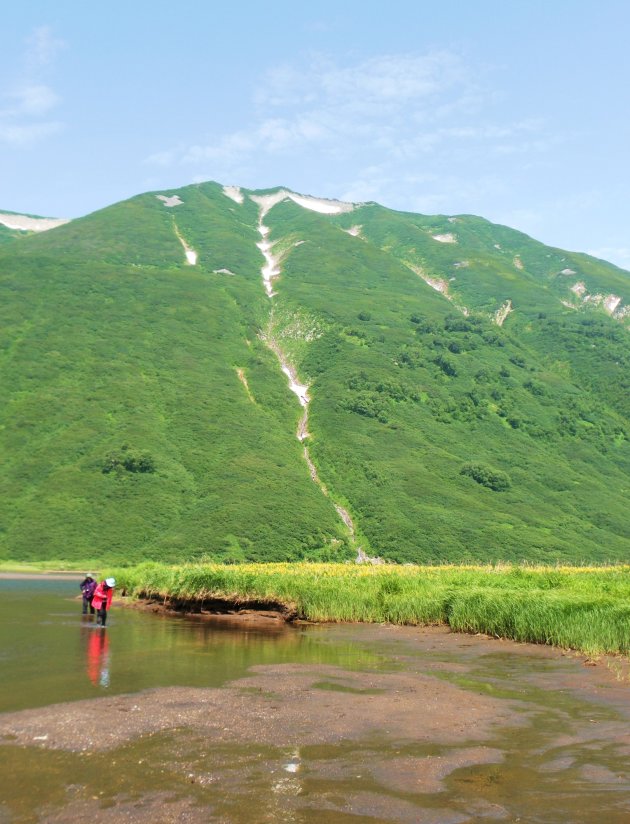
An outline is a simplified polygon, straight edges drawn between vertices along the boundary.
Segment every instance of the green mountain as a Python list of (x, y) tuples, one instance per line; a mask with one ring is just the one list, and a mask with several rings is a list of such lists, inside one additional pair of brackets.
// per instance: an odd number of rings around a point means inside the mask
[(354, 205), (305, 197), (278, 189), (258, 193), (208, 182), (169, 192), (143, 194), (57, 228), (0, 244), (0, 388), (4, 402), (0, 410), (0, 559), (182, 560), (203, 557), (229, 560), (342, 559), (364, 553), (402, 562), (486, 560), (579, 561), (628, 560), (630, 548), (626, 501), (630, 487), (630, 415), (628, 334), (629, 274), (606, 262), (545, 246), (518, 232), (473, 216), (426, 216), (391, 211), (373, 203)]

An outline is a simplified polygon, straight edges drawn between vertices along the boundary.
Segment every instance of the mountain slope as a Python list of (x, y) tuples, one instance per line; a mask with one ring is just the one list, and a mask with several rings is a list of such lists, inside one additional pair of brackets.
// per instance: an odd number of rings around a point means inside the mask
[(603, 560), (627, 558), (630, 533), (624, 516), (630, 473), (626, 382), (628, 274), (602, 261), (546, 247), (520, 233), (471, 216), (431, 217), (392, 212), (373, 203), (356, 206), (300, 196), (278, 189), (255, 193), (210, 183), (130, 199), (56, 229), (0, 247), (0, 275), (3, 291), (0, 381), (5, 403), (0, 420), (0, 445), (6, 458), (0, 481), (0, 554), (12, 558), (181, 559), (204, 556), (238, 560), (350, 557), (358, 550), (403, 562), (478, 559)]
[(40, 216), (30, 215), (26, 215), (14, 212), (0, 211), (0, 244), (38, 232), (46, 231), (69, 222), (69, 220), (53, 218), (45, 218)]

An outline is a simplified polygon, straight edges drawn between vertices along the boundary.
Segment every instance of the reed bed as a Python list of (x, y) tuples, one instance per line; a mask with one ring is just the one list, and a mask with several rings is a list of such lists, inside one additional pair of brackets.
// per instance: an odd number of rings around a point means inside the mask
[(255, 602), (281, 605), (304, 619), (317, 622), (369, 622), (414, 625), (446, 624), (456, 631), (485, 633), (499, 637), (573, 649), (591, 655), (630, 652), (630, 566), (591, 567), (455, 566), (364, 566), (348, 564), (245, 564), (241, 565), (195, 564), (175, 566), (147, 563), (134, 567), (109, 570), (130, 596), (196, 602), (221, 599), (244, 605)]

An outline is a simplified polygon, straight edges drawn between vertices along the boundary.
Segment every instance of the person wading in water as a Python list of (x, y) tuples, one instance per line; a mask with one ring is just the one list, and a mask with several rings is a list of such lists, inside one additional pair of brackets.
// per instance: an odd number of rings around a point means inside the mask
[(107, 617), (107, 613), (111, 606), (114, 588), (116, 583), (114, 578), (110, 577), (99, 583), (95, 589), (92, 604), (97, 612), (97, 625), (105, 628)]
[(86, 573), (84, 580), (81, 582), (80, 587), (82, 594), (82, 614), (88, 614), (88, 608), (91, 615), (95, 614), (95, 609), (92, 604), (92, 600), (97, 584), (91, 573)]

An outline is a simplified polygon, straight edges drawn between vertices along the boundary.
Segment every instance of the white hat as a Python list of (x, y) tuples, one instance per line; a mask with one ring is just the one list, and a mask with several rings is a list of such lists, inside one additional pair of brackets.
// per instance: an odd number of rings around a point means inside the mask
[(105, 578), (105, 582), (109, 588), (114, 588), (116, 583), (115, 578), (111, 577), (106, 579)]

